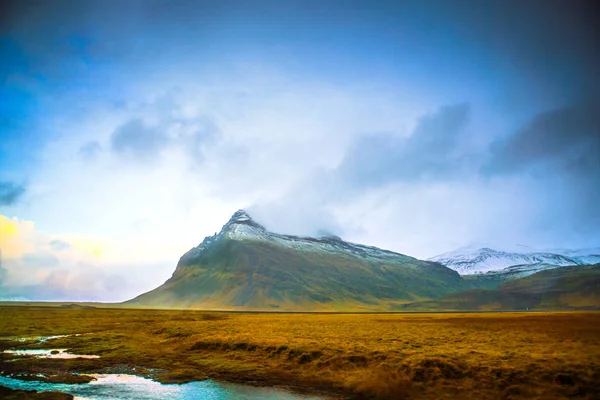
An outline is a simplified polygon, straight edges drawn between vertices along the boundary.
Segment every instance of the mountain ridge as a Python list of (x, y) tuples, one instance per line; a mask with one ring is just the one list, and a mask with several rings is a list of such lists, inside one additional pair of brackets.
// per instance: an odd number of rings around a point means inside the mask
[(208, 237), (181, 257), (171, 278), (158, 288), (132, 299), (127, 303), (151, 306), (218, 309), (292, 310), (385, 310), (407, 302), (437, 297), (461, 289), (464, 283), (458, 273), (438, 263), (426, 261), (384, 249), (347, 242), (333, 235), (316, 238), (280, 234), (267, 231), (264, 226), (254, 220), (243, 210), (238, 210), (217, 234)]
[[(174, 308), (193, 308), (216, 310), (300, 312), (339, 311), (345, 312), (418, 310), (481, 309), (509, 309), (549, 307), (567, 308), (596, 307), (598, 299), (589, 296), (590, 284), (595, 285), (597, 266), (591, 269), (581, 261), (558, 254), (540, 252), (518, 253), (501, 252), (490, 248), (446, 253), (431, 260), (422, 260), (392, 251), (345, 241), (337, 236), (328, 234), (318, 237), (304, 237), (270, 232), (243, 210), (237, 210), (219, 232), (207, 237), (198, 245), (182, 255), (172, 275), (164, 284), (125, 303), (129, 307)], [(468, 274), (461, 275), (455, 270), (461, 262), (474, 265), (482, 261), (488, 261), (487, 270), (463, 268)], [(555, 286), (550, 295), (526, 292), (544, 286), (545, 278)], [(442, 264), (447, 259), (456, 261), (449, 267)]]
[(336, 250), (349, 252), (357, 255), (370, 256), (382, 258), (386, 256), (398, 256), (410, 258), (416, 260), (416, 258), (392, 251), (372, 246), (354, 243), (342, 240), (339, 236), (329, 234), (318, 237), (300, 236), (276, 233), (268, 231), (264, 226), (253, 220), (245, 210), (241, 209), (236, 211), (227, 223), (222, 228), (220, 232), (212, 236), (207, 237), (197, 246), (186, 253), (182, 258), (188, 259), (204, 249), (206, 245), (210, 245), (215, 240), (219, 238), (224, 237), (235, 240), (242, 240), (246, 239), (257, 240), (263, 240), (269, 242), (276, 242), (298, 250), (303, 250), (307, 251), (316, 245), (323, 245)]
[[(600, 261), (600, 257), (590, 254), (573, 256), (545, 251), (512, 252), (495, 250), (488, 247), (483, 247), (476, 249), (467, 246), (429, 258), (428, 260), (440, 263), (458, 272), (462, 275), (481, 274), (500, 271), (510, 267), (530, 265), (545, 265), (557, 267), (564, 266), (591, 264)], [(578, 251), (571, 250), (572, 255)], [(599, 257), (597, 261), (595, 257)]]

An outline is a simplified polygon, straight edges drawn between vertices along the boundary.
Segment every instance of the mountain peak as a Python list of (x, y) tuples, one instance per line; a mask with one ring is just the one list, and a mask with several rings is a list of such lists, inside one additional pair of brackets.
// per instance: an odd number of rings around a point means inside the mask
[(359, 304), (356, 308), (377, 307), (384, 302), (389, 302), (391, 309), (412, 299), (446, 293), (456, 287), (462, 287), (462, 281), (458, 273), (446, 267), (382, 249), (343, 241), (327, 232), (320, 232), (323, 237), (303, 237), (270, 232), (253, 220), (245, 210), (237, 210), (219, 233), (208, 237), (181, 257), (173, 275), (164, 285), (134, 300), (141, 304), (181, 307), (252, 309), (289, 311), (298, 310), (336, 310), (340, 304)]
[(248, 213), (244, 209), (240, 209), (235, 212), (227, 223), (223, 227), (221, 232), (231, 232), (236, 231), (239, 226), (249, 226), (258, 229), (262, 231), (267, 231), (264, 227), (252, 219)]
[(237, 223), (252, 220), (252, 219), (248, 213), (243, 209), (238, 209), (232, 216), (229, 221), (230, 223), (232, 222)]

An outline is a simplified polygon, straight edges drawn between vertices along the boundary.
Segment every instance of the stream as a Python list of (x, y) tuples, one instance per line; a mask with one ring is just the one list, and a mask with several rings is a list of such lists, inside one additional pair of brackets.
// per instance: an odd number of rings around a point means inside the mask
[(40, 392), (55, 391), (72, 394), (77, 400), (131, 400), (135, 399), (152, 400), (177, 399), (184, 400), (235, 400), (309, 400), (326, 399), (321, 397), (297, 394), (278, 388), (255, 387), (248, 385), (224, 383), (208, 380), (179, 384), (164, 384), (138, 376), (123, 374), (91, 374), (97, 379), (87, 383), (77, 384), (52, 383), (40, 381), (26, 381), (0, 375), (0, 385), (19, 390), (35, 390)]
[[(34, 390), (40, 392), (56, 391), (70, 394), (79, 400), (156, 400), (173, 399), (186, 400), (190, 399), (219, 400), (323, 400), (328, 398), (320, 396), (296, 394), (284, 389), (263, 387), (206, 380), (180, 384), (165, 384), (139, 376), (126, 374), (88, 374), (96, 379), (86, 383), (66, 384), (32, 380), (23, 380), (0, 374), (0, 385), (17, 390)], [(4, 350), (3, 353), (20, 357), (53, 358), (69, 359), (76, 358), (100, 358), (95, 355), (82, 355), (69, 353), (66, 349), (18, 349), (14, 350)], [(2, 338), (19, 341), (36, 340), (38, 344), (73, 335), (58, 335), (54, 336), (45, 336), (21, 338)]]

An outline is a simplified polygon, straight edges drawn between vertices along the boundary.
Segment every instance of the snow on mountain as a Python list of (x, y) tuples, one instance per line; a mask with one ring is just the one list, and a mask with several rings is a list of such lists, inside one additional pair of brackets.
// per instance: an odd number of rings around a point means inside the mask
[(536, 273), (545, 270), (560, 268), (561, 265), (548, 264), (544, 263), (537, 263), (535, 264), (515, 265), (500, 270), (494, 271), (490, 271), (485, 274), (486, 277), (496, 277), (502, 280), (511, 280), (525, 277)]
[(533, 265), (537, 265), (543, 268), (543, 266), (551, 266), (558, 267), (563, 266), (588, 264), (587, 260), (592, 258), (588, 257), (571, 257), (566, 255), (549, 252), (513, 252), (499, 251), (486, 247), (480, 248), (466, 247), (439, 255), (428, 259), (442, 264), (458, 272), (462, 275), (471, 274), (480, 274), (492, 271), (499, 271), (509, 267), (519, 266), (523, 269), (528, 269), (524, 266)]
[(576, 259), (580, 261), (585, 264), (593, 264), (600, 263), (600, 246), (595, 248), (571, 249), (557, 249), (549, 250), (550, 252), (564, 255), (571, 258)]
[(268, 231), (265, 227), (255, 221), (243, 210), (238, 210), (224, 226), (218, 234), (205, 238), (201, 244), (188, 252), (184, 257), (196, 257), (213, 243), (221, 238), (225, 237), (229, 239), (242, 241), (247, 240), (270, 242), (296, 251), (309, 252), (323, 252), (331, 254), (346, 254), (374, 260), (405, 259), (415, 259), (408, 256), (379, 248), (347, 242), (336, 236), (327, 233), (323, 236), (316, 238), (280, 234)]
[(219, 309), (242, 309), (292, 311), (309, 310), (393, 310), (410, 300), (433, 299), (468, 287), (458, 273), (437, 263), (421, 260), (394, 252), (344, 241), (326, 232), (318, 237), (301, 237), (270, 232), (243, 211), (239, 209), (217, 234), (208, 237), (181, 257), (170, 279), (160, 286), (131, 300), (135, 304), (156, 307)]

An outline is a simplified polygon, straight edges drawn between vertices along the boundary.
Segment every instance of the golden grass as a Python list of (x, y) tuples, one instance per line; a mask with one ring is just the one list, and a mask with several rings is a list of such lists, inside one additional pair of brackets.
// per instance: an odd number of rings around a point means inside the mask
[[(56, 339), (51, 347), (67, 347), (80, 354), (99, 354), (99, 360), (22, 360), (15, 362), (0, 358), (0, 370), (7, 372), (92, 371), (109, 368), (136, 368), (135, 372), (169, 382), (187, 381), (209, 377), (268, 385), (287, 384), (315, 391), (327, 391), (357, 398), (388, 399), (558, 399), (566, 398), (598, 399), (600, 391), (600, 313), (356, 314), (250, 314), (152, 310), (1, 307), (0, 312), (0, 337), (84, 333), (88, 335)], [(17, 345), (5, 339), (0, 346)]]

